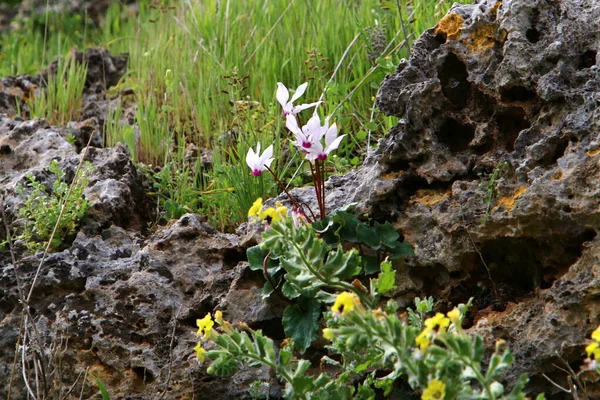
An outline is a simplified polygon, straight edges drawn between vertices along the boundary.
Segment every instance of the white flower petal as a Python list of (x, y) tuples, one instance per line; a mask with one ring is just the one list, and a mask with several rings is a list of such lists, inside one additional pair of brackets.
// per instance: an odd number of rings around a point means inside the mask
[(251, 148), (249, 148), (246, 158), (246, 162), (250, 169), (254, 169), (256, 164), (257, 164), (258, 158), (253, 149)]
[(308, 136), (312, 136), (319, 137), (319, 141), (322, 136), (320, 132), (322, 128), (320, 120), (320, 117), (317, 115), (313, 115), (307, 122), (303, 128), (303, 132)]
[(272, 162), (273, 150), (273, 145), (270, 145), (264, 152), (262, 156), (260, 157), (261, 163), (262, 164), (266, 164), (266, 160), (271, 159)]
[(308, 83), (309, 82), (305, 82), (297, 88), (290, 101), (293, 103), (296, 100), (303, 95), (306, 90)]
[(332, 143), (328, 145), (325, 151), (328, 154), (332, 151), (337, 149), (339, 146), (342, 140), (346, 135), (342, 135), (338, 137), (332, 142)]
[(325, 141), (326, 147), (329, 147), (332, 142), (337, 138), (338, 134), (338, 132), (336, 123), (335, 123), (328, 129), (327, 130), (325, 136)]
[(299, 127), (295, 116), (290, 114), (286, 116), (286, 127), (292, 132), (297, 135), (302, 133), (302, 132)]
[(271, 164), (274, 160), (274, 158), (270, 158), (266, 160), (263, 164), (263, 166), (266, 166), (266, 168), (263, 167), (263, 169), (270, 168)]
[(289, 92), (287, 88), (280, 82), (277, 83), (278, 87), (276, 94), (276, 97), (278, 101), (284, 108), (288, 101), (289, 97)]
[(321, 103), (322, 102), (313, 102), (315, 103), (303, 104), (296, 106), (294, 106), (291, 112), (294, 114), (298, 114), (300, 112), (304, 110), (315, 106)]

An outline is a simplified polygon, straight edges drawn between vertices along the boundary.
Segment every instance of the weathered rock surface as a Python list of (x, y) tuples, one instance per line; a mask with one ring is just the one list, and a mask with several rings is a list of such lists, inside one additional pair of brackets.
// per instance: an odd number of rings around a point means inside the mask
[[(483, 335), (490, 347), (498, 339), (506, 340), (517, 360), (505, 377), (509, 386), (521, 372), (533, 376), (527, 389), (534, 393), (545, 391), (553, 399), (571, 398), (543, 379), (542, 373), (566, 387), (563, 360), (577, 372), (583, 363), (585, 339), (600, 322), (600, 239), (596, 238), (600, 220), (600, 4), (593, 0), (507, 0), (455, 6), (444, 19), (415, 42), (413, 56), (387, 77), (377, 98), (380, 109), (401, 119), (359, 170), (328, 181), (328, 204), (332, 209), (353, 202), (375, 219), (392, 221), (403, 237), (415, 247), (416, 256), (397, 266), (402, 282), (398, 300), (407, 305), (415, 295), (434, 295), (441, 311), (476, 297), (469, 331)], [(99, 144), (85, 156), (95, 167), (86, 194), (93, 206), (70, 248), (50, 256), (42, 268), (31, 305), (38, 326), (62, 367), (60, 384), (69, 387), (86, 368), (108, 384), (114, 397), (157, 398), (167, 389), (165, 398), (246, 398), (251, 381), (270, 379), (267, 371), (243, 371), (228, 381), (206, 375), (193, 357), (195, 320), (218, 308), (231, 319), (265, 329), (274, 338), (281, 338), (280, 305), (262, 303), (259, 293), (263, 278), (248, 271), (240, 237), (218, 233), (195, 215), (187, 215), (169, 226), (150, 232), (143, 231), (153, 218), (151, 202), (144, 195), (144, 183), (122, 146), (103, 150)], [(47, 164), (56, 158), (71, 178), (87, 139), (97, 133), (103, 111), (94, 105), (106, 87), (91, 85), (90, 109), (98, 124), (80, 122), (69, 127), (77, 133), (77, 147), (66, 142), (67, 130), (51, 127), (43, 120), (24, 121), (3, 117), (0, 121), (0, 187), (10, 190), (29, 172), (48, 183)], [(15, 270), (29, 288), (40, 256), (28, 256), (14, 266), (5, 251), (0, 272), (0, 376), (8, 376), (12, 363), (20, 316)], [(8, 191), (5, 201), (11, 219), (20, 200)], [(309, 188), (294, 191), (300, 200), (314, 204), (314, 196)], [(587, 389), (592, 398), (600, 396), (600, 388), (590, 375)], [(126, 65), (111, 59), (119, 77)], [(8, 382), (0, 380), (0, 398), (6, 393)], [(85, 386), (85, 395), (93, 395), (93, 383)], [(0, 108), (15, 103), (4, 100), (0, 93)]]
[[(222, 309), (231, 321), (241, 321), (281, 337), (281, 307), (271, 307), (260, 298), (263, 277), (250, 272), (245, 261), (245, 248), (240, 246), (238, 236), (218, 233), (197, 215), (186, 215), (171, 225), (150, 234), (146, 230), (155, 206), (145, 194), (143, 180), (130, 160), (126, 148), (119, 145), (109, 149), (89, 147), (84, 158), (94, 166), (85, 194), (90, 206), (77, 237), (68, 249), (48, 256), (41, 269), (30, 304), (36, 325), (53, 360), (53, 372), (47, 375), (65, 390), (75, 383), (79, 374), (87, 369), (109, 386), (112, 397), (153, 398), (165, 390), (169, 398), (211, 398), (215, 392), (226, 398), (246, 398), (250, 384), (257, 379), (270, 381), (268, 370), (244, 370), (230, 379), (217, 379), (207, 376), (193, 354), (197, 319), (216, 309)], [(31, 174), (48, 187), (55, 178), (46, 171), (50, 161), (56, 160), (71, 180), (83, 153), (66, 140), (68, 130), (52, 127), (44, 120), (19, 121), (3, 117), (0, 121), (0, 147), (5, 150), (0, 161), (0, 184), (5, 193), (4, 202), (8, 220), (18, 223), (17, 209), (22, 200), (12, 191), (17, 184), (25, 185), (25, 174)], [(28, 256), (16, 242), (15, 253), (23, 258), (14, 266), (8, 252), (3, 252), (0, 273), (0, 377), (0, 398), (6, 398), (21, 313), (16, 273), (28, 292), (42, 255)], [(20, 374), (13, 387), (18, 399), (26, 397)], [(88, 399), (97, 389), (92, 381), (88, 381), (83, 392)], [(276, 383), (271, 390), (277, 394)]]
[(577, 372), (584, 358), (583, 343), (600, 321), (597, 296), (600, 289), (598, 278), (600, 175), (600, 4), (594, 0), (574, 1), (517, 0), (500, 2), (485, 1), (477, 5), (455, 5), (437, 27), (424, 33), (414, 46), (413, 56), (385, 79), (377, 101), (383, 112), (403, 118), (383, 140), (362, 174), (373, 177), (373, 170), (380, 170), (379, 179), (367, 183), (372, 193), (364, 197), (364, 183), (354, 198), (376, 217), (395, 220), (395, 226), (415, 249), (416, 257), (409, 261), (409, 273), (418, 293), (425, 292), (444, 302), (455, 303), (474, 296), (479, 311), (474, 315), (474, 331), (487, 337), (491, 345), (494, 339), (504, 338), (515, 352), (516, 364), (505, 377), (510, 383), (522, 372), (532, 374), (531, 391), (544, 391), (559, 399), (562, 395), (540, 375), (544, 372), (565, 387), (567, 374), (552, 365), (563, 359)]

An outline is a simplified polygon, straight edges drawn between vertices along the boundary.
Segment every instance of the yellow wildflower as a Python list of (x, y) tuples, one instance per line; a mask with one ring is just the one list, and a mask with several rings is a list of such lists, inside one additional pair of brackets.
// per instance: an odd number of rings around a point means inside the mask
[(275, 212), (277, 214), (282, 218), (284, 218), (287, 216), (288, 208), (284, 206), (283, 205), (280, 201), (276, 201), (275, 203), (276, 207)]
[(323, 337), (328, 340), (332, 340), (334, 337), (334, 330), (331, 328), (324, 328), (323, 331)]
[(461, 314), (459, 310), (455, 307), (453, 310), (447, 313), (447, 316), (454, 325), (458, 327), (460, 326), (460, 320)]
[(430, 345), (431, 331), (429, 328), (425, 328), (415, 339), (416, 344), (417, 344), (422, 351), (424, 350)]
[(597, 342), (593, 342), (587, 346), (585, 350), (588, 356), (588, 359), (600, 360), (600, 344)]
[(198, 342), (194, 348), (194, 349), (196, 352), (197, 358), (202, 362), (204, 362), (206, 358), (206, 354), (209, 353), (201, 346), (202, 345)]
[(266, 221), (267, 223), (278, 222), (281, 220), (281, 216), (276, 211), (276, 209), (271, 207), (264, 210), (259, 217), (262, 220)]
[(258, 198), (253, 204), (249, 210), (248, 213), (248, 217), (255, 217), (260, 219), (260, 215), (262, 210), (263, 205), (262, 202), (262, 198)]
[(343, 292), (338, 295), (334, 304), (332, 307), (332, 311), (335, 316), (339, 316), (341, 314), (345, 316), (356, 308), (356, 306), (360, 304), (360, 300), (355, 293), (348, 292)]
[(208, 314), (202, 319), (197, 319), (198, 332), (196, 333), (199, 335), (204, 334), (203, 339), (207, 339), (210, 338), (214, 324), (214, 322), (212, 321), (210, 313), (206, 313)]
[(592, 339), (598, 342), (600, 342), (600, 326), (599, 326), (592, 332), (591, 337)]
[(424, 400), (440, 400), (444, 399), (445, 395), (445, 390), (446, 386), (443, 382), (436, 379), (432, 379), (429, 383), (427, 388), (423, 391), (421, 399)]
[(215, 321), (221, 325), (223, 324), (223, 318), (222, 311), (218, 310), (215, 313)]
[(440, 333), (444, 333), (446, 332), (446, 328), (448, 327), (450, 323), (450, 319), (445, 317), (442, 313), (437, 313), (434, 317), (428, 318), (425, 322), (426, 327), (431, 330), (435, 330), (437, 326), (439, 334)]

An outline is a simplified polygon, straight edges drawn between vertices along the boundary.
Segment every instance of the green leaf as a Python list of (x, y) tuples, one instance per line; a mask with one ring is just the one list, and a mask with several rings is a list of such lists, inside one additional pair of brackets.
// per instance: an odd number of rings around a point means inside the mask
[(96, 377), (92, 374), (90, 374), (95, 381), (98, 387), (101, 394), (103, 400), (111, 400), (110, 396), (105, 386), (102, 381), (101, 381)]
[(208, 367), (207, 372), (218, 376), (231, 376), (236, 373), (238, 369), (238, 365), (236, 360), (231, 354), (227, 353), (221, 353), (217, 359)]
[(374, 280), (376, 289), (378, 294), (384, 294), (396, 288), (396, 271), (392, 269), (392, 264), (386, 258), (381, 264), (381, 271), (377, 279)]
[(311, 345), (312, 341), (317, 338), (319, 326), (318, 321), (321, 313), (320, 308), (320, 303), (314, 299), (301, 296), (296, 304), (288, 306), (284, 311), (282, 321), (286, 337), (291, 338), (294, 342), (295, 347), (298, 352), (303, 354), (307, 348)]
[(269, 254), (269, 251), (262, 249), (258, 246), (253, 246), (247, 250), (247, 256), (249, 264), (250, 269), (254, 271), (263, 271), (263, 265), (265, 257)]
[(359, 141), (361, 141), (366, 139), (368, 135), (366, 131), (362, 130), (360, 130), (360, 131), (356, 133), (355, 138)]
[(357, 228), (357, 239), (368, 246), (374, 250), (379, 250), (381, 247), (381, 241), (377, 233), (377, 231), (374, 227), (370, 227), (365, 224), (360, 224)]
[(375, 256), (365, 256), (367, 257), (363, 257), (364, 263), (364, 271), (365, 275), (370, 275), (381, 271), (379, 262), (377, 257)]
[(397, 241), (400, 235), (393, 227), (389, 222), (385, 222), (382, 226), (381, 224), (375, 223), (374, 227), (376, 231), (380, 241), (385, 245), (389, 247), (393, 246)]

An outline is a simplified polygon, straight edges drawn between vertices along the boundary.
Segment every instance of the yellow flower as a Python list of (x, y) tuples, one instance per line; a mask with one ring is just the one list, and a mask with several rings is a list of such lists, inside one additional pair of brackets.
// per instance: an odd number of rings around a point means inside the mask
[(219, 310), (218, 309), (215, 313), (215, 321), (221, 325), (223, 324), (223, 316), (221, 311)]
[(440, 400), (444, 399), (445, 395), (445, 390), (446, 386), (443, 382), (436, 379), (432, 379), (429, 383), (427, 388), (423, 391), (421, 399), (424, 400)]
[(212, 321), (210, 313), (206, 313), (208, 314), (202, 319), (197, 319), (197, 325), (199, 329), (198, 330), (197, 335), (199, 335), (204, 334), (203, 339), (209, 339), (212, 333), (212, 327), (214, 326), (214, 322)]
[(587, 346), (585, 350), (588, 356), (588, 359), (600, 360), (600, 344), (597, 342), (593, 342)]
[(431, 331), (429, 328), (425, 328), (415, 339), (416, 344), (417, 344), (422, 351), (426, 349), (430, 344)]
[(430, 318), (428, 318), (425, 322), (426, 327), (431, 330), (435, 330), (437, 326), (439, 328), (438, 332), (440, 333), (444, 333), (446, 332), (446, 328), (449, 326), (450, 322), (449, 318), (447, 318), (441, 313), (437, 313), (434, 317)]
[(447, 317), (449, 318), (452, 323), (458, 327), (460, 326), (460, 320), (461, 314), (459, 310), (455, 307), (453, 310), (447, 313)]
[(334, 337), (334, 330), (331, 328), (324, 328), (323, 331), (323, 337), (328, 340), (332, 340)]
[(263, 205), (262, 202), (262, 198), (258, 198), (253, 204), (249, 210), (248, 213), (248, 217), (256, 217), (260, 219), (260, 215), (262, 210)]
[(201, 346), (202, 345), (198, 342), (194, 348), (194, 349), (196, 352), (197, 358), (202, 362), (204, 362), (206, 358), (206, 354), (209, 353)]
[(261, 214), (259, 217), (261, 220), (265, 220), (267, 223), (278, 222), (281, 220), (281, 216), (276, 211), (276, 209), (271, 207), (272, 208), (265, 209)]
[(596, 341), (599, 342), (600, 342), (600, 326), (598, 326), (592, 333), (591, 338)]
[(275, 211), (281, 218), (285, 218), (287, 216), (288, 208), (284, 206), (283, 205), (280, 201), (276, 201), (275, 203), (276, 207)]
[(350, 312), (354, 310), (356, 306), (360, 304), (360, 299), (354, 293), (348, 292), (343, 292), (338, 295), (334, 304), (332, 307), (332, 311), (335, 316), (339, 316), (341, 314), (345, 316)]

